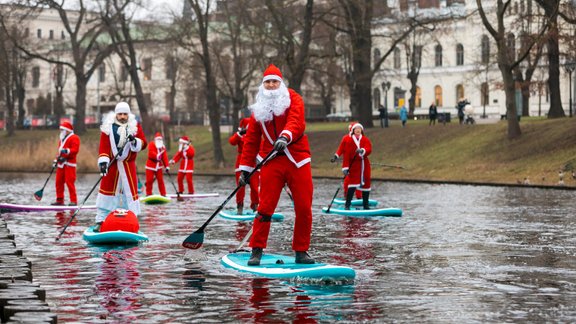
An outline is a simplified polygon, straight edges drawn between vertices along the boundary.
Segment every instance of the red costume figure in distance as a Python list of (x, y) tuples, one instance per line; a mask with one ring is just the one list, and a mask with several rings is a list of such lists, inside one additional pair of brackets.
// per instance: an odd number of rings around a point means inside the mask
[[(237, 146), (237, 156), (235, 164), (235, 171), (236, 183), (237, 185), (241, 174), (240, 163), (243, 149), (244, 135), (246, 134), (249, 120), (249, 118), (244, 118), (240, 120), (238, 131), (233, 134), (229, 139), (229, 143), (234, 146)], [(257, 208), (259, 201), (259, 196), (258, 192), (259, 188), (259, 172), (257, 172), (250, 177), (250, 208), (255, 211)], [(237, 210), (237, 215), (242, 215), (243, 211), (245, 192), (245, 188), (243, 185), (237, 192), (236, 196)]]
[[(95, 231), (99, 231), (101, 224), (109, 213), (118, 208), (128, 209), (138, 216), (140, 212), (140, 205), (137, 190), (137, 184), (136, 161), (137, 153), (146, 148), (147, 144), (144, 133), (134, 114), (130, 113), (130, 106), (125, 102), (121, 102), (116, 105), (115, 110), (104, 117), (101, 130), (98, 164), (103, 176), (96, 202), (97, 210), (95, 219), (96, 223)], [(108, 165), (112, 160), (112, 164)]]
[(263, 249), (266, 247), (271, 223), (271, 216), (275, 211), (283, 187), (286, 183), (293, 195), (295, 214), (295, 221), (292, 248), (296, 253), (296, 263), (314, 263), (313, 259), (307, 254), (310, 244), (312, 225), (312, 206), (313, 187), (310, 162), (311, 158), (308, 139), (304, 133), (305, 129), (305, 116), (304, 103), (301, 96), (293, 90), (287, 88), (282, 79), (282, 75), (279, 69), (272, 64), (265, 70), (255, 103), (250, 108), (252, 112), (245, 137), (240, 166), (242, 173), (239, 181), (239, 185), (245, 185), (249, 182), (248, 175), (255, 167), (256, 159), (260, 160), (273, 150), (278, 153), (262, 166), (260, 174), (261, 179), (260, 200), (253, 226), (253, 235), (250, 242), (252, 253), (247, 265), (259, 265)]
[(372, 145), (368, 137), (364, 135), (362, 124), (356, 122), (352, 124), (349, 136), (345, 138), (341, 144), (342, 148), (342, 171), (348, 180), (347, 185), (345, 209), (349, 209), (354, 195), (354, 191), (358, 190), (362, 192), (363, 205), (364, 209), (369, 209), (369, 196), (371, 188), (371, 165), (368, 157), (371, 153), (372, 149)]
[[(352, 125), (356, 122), (351, 122), (348, 126), (348, 134), (343, 135), (343, 136), (340, 143), (338, 148), (333, 157), (330, 161), (332, 163), (336, 162), (342, 155), (346, 141), (349, 139)], [(344, 179), (343, 184), (344, 194), (345, 196), (348, 190), (349, 182), (350, 178), (346, 176)], [(357, 199), (361, 199), (361, 191), (357, 190), (356, 189), (355, 194)]]
[(75, 133), (74, 135), (73, 126), (68, 122), (62, 122), (60, 125), (60, 131), (58, 149), (58, 157), (54, 162), (57, 166), (55, 183), (56, 191), (56, 202), (51, 205), (64, 205), (64, 185), (67, 186), (70, 198), (70, 205), (77, 205), (77, 197), (75, 185), (76, 177), (76, 159), (80, 146), (80, 139)]
[(166, 149), (163, 140), (161, 133), (157, 132), (154, 137), (154, 141), (148, 145), (148, 157), (145, 168), (146, 170), (146, 195), (152, 195), (153, 189), (154, 178), (156, 178), (160, 195), (166, 196), (166, 190), (163, 178), (163, 170), (169, 171), (169, 163)]
[(184, 192), (184, 178), (186, 178), (188, 187), (188, 194), (194, 194), (193, 176), (194, 168), (194, 160), (193, 160), (195, 153), (194, 147), (191, 144), (190, 140), (188, 136), (184, 136), (179, 139), (179, 146), (178, 151), (175, 155), (170, 161), (170, 165), (180, 161), (180, 165), (177, 178), (178, 184), (178, 189), (180, 193)]

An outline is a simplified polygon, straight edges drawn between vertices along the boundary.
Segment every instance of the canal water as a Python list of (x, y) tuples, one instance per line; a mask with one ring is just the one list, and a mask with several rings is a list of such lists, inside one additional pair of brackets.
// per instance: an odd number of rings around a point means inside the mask
[[(400, 218), (363, 219), (320, 214), (321, 207), (328, 204), (339, 184), (337, 180), (315, 179), (313, 237), (311, 255), (321, 262), (353, 267), (357, 273), (356, 281), (344, 284), (328, 284), (259, 278), (221, 267), (220, 258), (238, 245), (249, 229), (249, 224), (215, 218), (206, 229), (204, 244), (199, 250), (186, 250), (180, 246), (183, 239), (200, 227), (233, 190), (233, 177), (195, 177), (196, 192), (218, 192), (220, 197), (152, 206), (142, 205), (141, 228), (150, 238), (149, 243), (127, 248), (105, 248), (87, 245), (82, 239), (82, 231), (93, 223), (93, 212), (82, 210), (59, 242), (54, 239), (72, 214), (54, 212), (32, 213), (6, 213), (2, 215), (15, 235), (18, 246), (33, 263), (34, 280), (47, 290), (47, 301), (62, 322), (117, 323), (326, 322), (429, 322), (433, 323), (514, 322), (576, 322), (576, 205), (575, 192), (545, 189), (374, 182), (372, 198), (380, 201), (381, 206), (402, 208), (405, 214)], [(46, 174), (18, 176), (0, 173), (0, 202), (38, 204), (32, 194), (43, 185)], [(288, 195), (283, 194), (278, 210), (286, 216), (283, 223), (273, 223), (267, 251), (289, 254), (294, 216)], [(79, 175), (77, 183), (79, 199), (83, 199), (98, 179), (96, 175)], [(43, 204), (54, 201), (53, 181), (44, 192)], [(96, 199), (93, 195), (87, 202), (92, 205)]]

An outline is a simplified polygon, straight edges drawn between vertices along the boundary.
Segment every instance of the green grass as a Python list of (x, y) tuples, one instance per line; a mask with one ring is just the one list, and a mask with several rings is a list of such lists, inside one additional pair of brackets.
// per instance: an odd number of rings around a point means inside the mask
[[(429, 127), (426, 121), (409, 121), (406, 128), (400, 127), (399, 121), (391, 121), (390, 127), (385, 129), (377, 127), (365, 130), (373, 144), (373, 152), (370, 158), (372, 162), (404, 166), (403, 170), (373, 165), (373, 178), (391, 179), (501, 183), (516, 183), (528, 177), (532, 184), (554, 185), (558, 183), (558, 171), (563, 169), (571, 171), (576, 165), (576, 117), (551, 120), (539, 118), (523, 118), (521, 124), (523, 135), (519, 139), (511, 141), (506, 139), (507, 125), (505, 121), (492, 124), (482, 124), (470, 126), (451, 123)], [(7, 138), (4, 132), (0, 133), (0, 171), (49, 171), (50, 162), (56, 153), (58, 130), (40, 130), (36, 131), (18, 131), (15, 137)], [(341, 139), (348, 129), (348, 122), (336, 123), (307, 123), (307, 133), (311, 144), (313, 175), (341, 177), (340, 166), (329, 162)], [(229, 131), (223, 129), (221, 140), (226, 162), (223, 168), (215, 167), (211, 133), (206, 126), (187, 126), (172, 129), (172, 137), (176, 139), (182, 135), (189, 135), (196, 150), (195, 170), (198, 174), (209, 173), (232, 174), (237, 149), (228, 144)], [(97, 172), (96, 165), (99, 129), (92, 129), (81, 137), (82, 143), (78, 166), (80, 172)], [(140, 154), (137, 161), (142, 172), (147, 154)], [(567, 185), (576, 185), (568, 172), (564, 179)], [(169, 156), (174, 154), (177, 148), (177, 142), (173, 141)], [(374, 126), (379, 126), (378, 120)]]

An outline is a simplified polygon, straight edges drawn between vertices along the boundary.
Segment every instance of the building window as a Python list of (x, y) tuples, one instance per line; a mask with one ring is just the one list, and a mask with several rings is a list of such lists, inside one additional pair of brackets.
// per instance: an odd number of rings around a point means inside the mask
[(488, 83), (485, 82), (481, 84), (481, 105), (484, 106), (489, 105), (489, 88)]
[(381, 94), (379, 89), (377, 88), (375, 88), (373, 92), (373, 97), (372, 101), (373, 105), (373, 110), (377, 110), (379, 107), (381, 99)]
[(464, 87), (462, 84), (458, 84), (456, 87), (456, 102), (460, 101), (460, 99), (465, 98), (465, 94)]
[(144, 97), (145, 103), (148, 108), (151, 113), (153, 109), (153, 104), (152, 100), (151, 93), (144, 93)]
[(41, 29), (37, 29), (37, 38), (41, 39), (42, 37), (42, 31)]
[(422, 9), (433, 8), (440, 8), (440, 0), (418, 0), (418, 8)]
[(166, 79), (171, 80), (173, 80), (175, 78), (176, 74), (176, 65), (175, 58), (172, 56), (168, 56), (165, 60), (165, 73)]
[(98, 69), (99, 80), (97, 81), (101, 82), (105, 82), (106, 74), (106, 66), (103, 64), (101, 64)]
[(39, 87), (40, 81), (40, 68), (37, 66), (36, 66), (32, 68), (32, 87), (35, 88)]
[(464, 65), (464, 49), (462, 44), (457, 44), (456, 49), (456, 63), (459, 67), (460, 66)]
[(442, 88), (440, 85), (436, 85), (434, 88), (435, 98), (435, 102), (438, 107), (444, 106), (443, 105), (443, 101)]
[(54, 39), (54, 32), (53, 30), (49, 30), (49, 38), (50, 40)]
[(414, 63), (415, 67), (420, 68), (422, 63), (422, 52), (423, 46), (414, 46), (414, 60), (413, 65)]
[(66, 39), (66, 36), (64, 31), (61, 31), (61, 38), (62, 40)]
[(379, 49), (374, 49), (374, 55), (373, 53), (374, 59), (374, 66), (376, 66), (376, 64), (380, 61), (381, 57), (381, 53)]
[(152, 60), (151, 58), (147, 58), (143, 60), (143, 66), (144, 80), (151, 80), (152, 78)]
[(128, 77), (128, 71), (126, 67), (122, 64), (120, 68), (120, 81), (127, 81)]
[(416, 88), (415, 101), (415, 107), (420, 108), (422, 107), (422, 96), (421, 89), (418, 85)]
[(437, 67), (441, 67), (442, 65), (442, 46), (439, 44), (435, 46), (435, 66)]
[(481, 39), (481, 62), (484, 64), (489, 64), (490, 50), (489, 40), (487, 35), (483, 35)]
[(409, 7), (408, 2), (410, 1), (406, 0), (400, 0), (399, 6), (401, 11), (407, 11)]
[(393, 56), (394, 66), (395, 69), (400, 69), (401, 67), (401, 60), (400, 49), (396, 47), (397, 48), (394, 48)]

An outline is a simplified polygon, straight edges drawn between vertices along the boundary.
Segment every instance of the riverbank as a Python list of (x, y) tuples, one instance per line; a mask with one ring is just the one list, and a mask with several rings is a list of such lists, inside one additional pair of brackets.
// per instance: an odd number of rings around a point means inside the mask
[[(576, 165), (576, 119), (567, 118), (551, 120), (540, 118), (523, 118), (521, 124), (523, 134), (520, 139), (511, 141), (506, 139), (507, 121), (470, 125), (460, 125), (452, 123), (429, 126), (427, 121), (409, 121), (407, 128), (402, 128), (398, 121), (392, 121), (389, 128), (374, 128), (365, 130), (373, 145), (373, 152), (370, 158), (373, 164), (373, 178), (389, 180), (487, 184), (528, 184), (547, 187), (553, 186), (576, 187), (576, 180), (572, 178), (572, 171)], [(4, 132), (0, 132), (0, 171), (15, 172), (49, 172), (56, 149), (58, 130), (36, 130), (32, 131), (18, 131), (15, 137), (7, 138)], [(317, 177), (341, 177), (340, 165), (329, 162), (342, 136), (347, 130), (347, 123), (309, 123), (307, 127), (312, 153), (313, 175)], [(181, 135), (189, 135), (196, 150), (195, 169), (196, 174), (230, 174), (235, 160), (236, 150), (226, 142), (230, 133), (222, 132), (222, 145), (226, 162), (224, 167), (218, 168), (213, 165), (213, 153), (209, 128), (200, 126), (190, 126), (173, 129), (174, 138)], [(78, 172), (97, 172), (96, 166), (99, 129), (90, 129), (87, 134), (81, 136), (82, 143), (78, 161)], [(138, 158), (138, 165), (143, 172), (146, 155), (141, 153)], [(170, 156), (177, 150), (177, 143), (172, 142)], [(559, 171), (564, 171), (563, 186), (560, 182)], [(399, 166), (403, 168), (388, 167), (381, 164)]]

